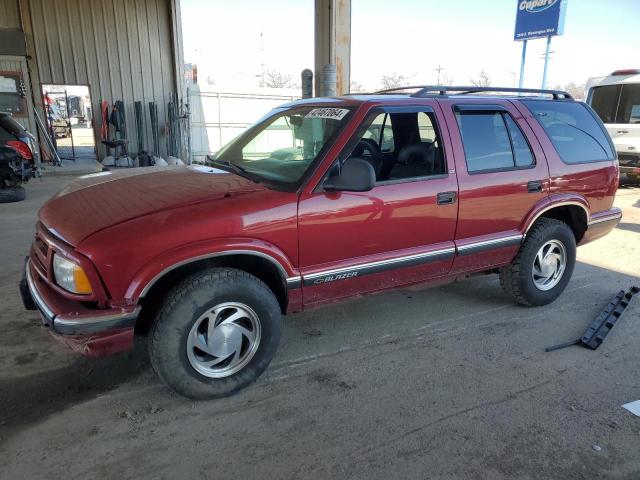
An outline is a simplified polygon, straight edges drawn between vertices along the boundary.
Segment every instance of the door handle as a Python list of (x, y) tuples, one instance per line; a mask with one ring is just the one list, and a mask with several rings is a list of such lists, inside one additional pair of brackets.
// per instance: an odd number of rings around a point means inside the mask
[(456, 192), (441, 192), (437, 194), (437, 204), (440, 205), (454, 204), (456, 200)]
[(617, 133), (620, 134), (625, 134), (629, 133), (628, 130), (618, 130)]
[(529, 181), (527, 184), (527, 191), (530, 193), (535, 193), (542, 192), (542, 181)]

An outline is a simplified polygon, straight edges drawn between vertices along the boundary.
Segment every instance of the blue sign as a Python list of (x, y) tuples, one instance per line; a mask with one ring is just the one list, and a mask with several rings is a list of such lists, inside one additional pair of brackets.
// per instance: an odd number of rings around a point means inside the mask
[(518, 0), (514, 40), (525, 40), (556, 35), (561, 35), (563, 31), (567, 0)]

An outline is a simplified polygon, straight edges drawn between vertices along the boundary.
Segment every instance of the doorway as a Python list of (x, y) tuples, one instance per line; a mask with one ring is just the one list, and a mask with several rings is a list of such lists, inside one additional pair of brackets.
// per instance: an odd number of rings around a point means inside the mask
[(45, 112), (45, 121), (49, 136), (58, 153), (59, 157), (63, 160), (77, 162), (92, 162), (96, 160), (96, 150), (93, 112), (89, 86), (85, 85), (55, 85), (47, 84), (42, 86), (43, 105)]

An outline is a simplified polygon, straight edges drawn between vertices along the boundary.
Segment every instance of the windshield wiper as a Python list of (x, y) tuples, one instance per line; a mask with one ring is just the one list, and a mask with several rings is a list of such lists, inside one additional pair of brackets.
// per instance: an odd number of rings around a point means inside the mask
[(256, 183), (260, 183), (256, 175), (250, 173), (243, 167), (226, 160), (217, 159), (207, 155), (207, 163), (213, 166), (221, 166), (230, 170), (238, 175), (248, 179)]

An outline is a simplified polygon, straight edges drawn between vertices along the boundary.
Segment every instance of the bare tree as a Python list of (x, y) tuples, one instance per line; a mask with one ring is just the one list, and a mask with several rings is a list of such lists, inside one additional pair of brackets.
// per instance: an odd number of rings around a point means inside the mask
[(555, 85), (554, 89), (568, 92), (571, 96), (577, 99), (584, 99), (585, 93), (585, 84), (577, 84), (574, 82), (569, 82), (563, 86), (559, 85)]
[(350, 83), (350, 93), (361, 93), (365, 91), (364, 87), (363, 86), (360, 82), (354, 81), (352, 80)]
[(296, 83), (292, 75), (287, 74), (273, 70), (268, 70), (265, 75), (265, 86), (271, 88), (296, 88)]
[(470, 79), (470, 81), (473, 86), (482, 87), (487, 87), (491, 86), (491, 82), (490, 78), (486, 72), (485, 70), (481, 70), (478, 75), (476, 79)]
[(209, 75), (208, 77), (207, 75), (206, 81), (209, 86), (213, 86), (216, 83), (213, 77)]
[(389, 89), (396, 88), (404, 86), (407, 86), (409, 81), (413, 77), (409, 77), (394, 72), (389, 75), (384, 75), (381, 80), (382, 85), (383, 89)]
[(439, 84), (442, 86), (449, 86), (453, 85), (454, 80), (453, 77), (449, 76), (449, 75), (445, 73), (441, 75)]

